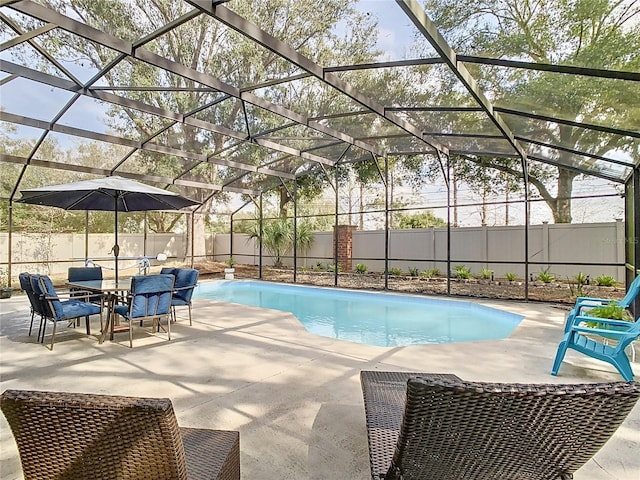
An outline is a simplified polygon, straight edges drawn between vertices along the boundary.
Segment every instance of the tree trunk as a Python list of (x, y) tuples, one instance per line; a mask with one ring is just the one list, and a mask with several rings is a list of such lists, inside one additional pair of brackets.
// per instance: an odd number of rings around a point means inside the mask
[(280, 200), (279, 216), (284, 219), (287, 215), (287, 205), (292, 199), (284, 185), (280, 185), (278, 188)]
[(572, 184), (573, 180), (577, 175), (577, 173), (564, 169), (560, 168), (558, 170), (558, 189), (556, 199), (552, 207), (552, 211), (555, 223), (571, 223), (572, 219), (571, 210), (572, 202), (571, 198), (572, 192)]

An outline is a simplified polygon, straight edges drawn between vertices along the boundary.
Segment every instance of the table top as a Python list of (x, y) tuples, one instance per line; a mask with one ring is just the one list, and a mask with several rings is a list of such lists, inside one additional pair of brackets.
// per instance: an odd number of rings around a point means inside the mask
[(91, 291), (104, 293), (109, 292), (116, 292), (129, 291), (131, 288), (131, 278), (123, 278), (116, 281), (112, 279), (94, 280), (79, 281), (67, 282), (67, 286)]

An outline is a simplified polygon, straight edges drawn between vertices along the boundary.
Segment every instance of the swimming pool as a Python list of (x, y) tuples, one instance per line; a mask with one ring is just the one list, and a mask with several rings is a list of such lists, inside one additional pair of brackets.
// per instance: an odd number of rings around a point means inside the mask
[(465, 301), (444, 300), (407, 295), (365, 292), (241, 280), (237, 281), (216, 281), (199, 284), (194, 293), (194, 299), (212, 299), (289, 312), (293, 313), (308, 331), (314, 334), (365, 344), (389, 347), (419, 344), (435, 344), (506, 338), (511, 333), (524, 317), (519, 315)]

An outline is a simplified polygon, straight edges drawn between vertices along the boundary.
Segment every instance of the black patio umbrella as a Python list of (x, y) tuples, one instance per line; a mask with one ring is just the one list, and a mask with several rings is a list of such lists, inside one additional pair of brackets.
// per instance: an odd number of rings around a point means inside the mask
[(69, 210), (85, 210), (114, 211), (115, 217), (115, 244), (113, 248), (115, 259), (115, 279), (118, 280), (118, 258), (119, 254), (118, 235), (118, 212), (146, 211), (159, 210), (177, 210), (190, 206), (200, 204), (172, 192), (117, 176), (111, 176), (102, 178), (45, 187), (21, 191), (22, 197), (16, 202), (57, 207)]

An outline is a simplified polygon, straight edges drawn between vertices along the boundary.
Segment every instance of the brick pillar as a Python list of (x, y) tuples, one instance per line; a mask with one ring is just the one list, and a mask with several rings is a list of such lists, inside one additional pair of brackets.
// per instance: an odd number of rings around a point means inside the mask
[(342, 271), (352, 271), (352, 239), (353, 231), (356, 230), (357, 226), (351, 225), (339, 225), (334, 227), (334, 259), (335, 257), (335, 249), (337, 244), (337, 253), (338, 263)]

